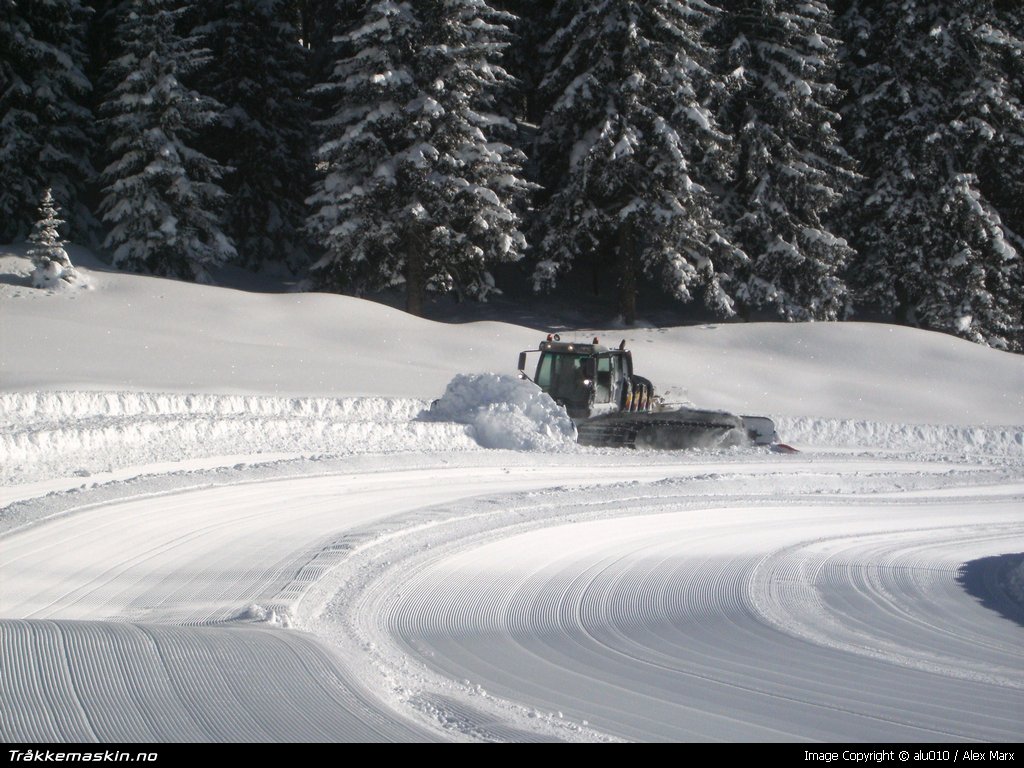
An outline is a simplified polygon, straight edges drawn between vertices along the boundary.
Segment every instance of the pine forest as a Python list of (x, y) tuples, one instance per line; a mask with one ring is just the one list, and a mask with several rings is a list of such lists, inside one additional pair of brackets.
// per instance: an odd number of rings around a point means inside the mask
[(635, 322), (651, 302), (707, 319), (814, 321), (873, 319), (936, 330), (1000, 349), (1024, 352), (1024, 4), (1014, 0), (61, 0), (0, 0), (0, 242), (29, 241), (39, 270), (37, 284), (75, 278), (63, 244), (86, 244), (119, 269), (209, 283), (226, 266), (289, 277), (304, 289), (367, 296), (394, 294), (409, 313), (423, 314), (436, 299), (486, 301), (500, 295), (589, 292), (626, 325)]

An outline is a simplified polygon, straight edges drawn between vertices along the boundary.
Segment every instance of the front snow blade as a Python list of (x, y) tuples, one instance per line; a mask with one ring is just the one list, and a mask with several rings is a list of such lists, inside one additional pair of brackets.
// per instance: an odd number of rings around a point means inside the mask
[(759, 416), (740, 416), (744, 427), (751, 442), (755, 445), (773, 445), (777, 444), (779, 440), (773, 420), (767, 417)]
[(739, 418), (723, 412), (681, 408), (669, 411), (649, 412), (621, 412), (576, 420), (579, 444), (591, 446), (643, 448), (662, 450), (711, 449), (748, 445), (748, 436)]

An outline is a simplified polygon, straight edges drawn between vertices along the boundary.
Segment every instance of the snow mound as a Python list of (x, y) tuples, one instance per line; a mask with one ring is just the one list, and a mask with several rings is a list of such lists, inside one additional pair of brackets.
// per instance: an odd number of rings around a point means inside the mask
[(444, 395), (419, 417), (427, 421), (452, 421), (471, 426), (473, 436), (482, 447), (496, 449), (539, 451), (561, 450), (576, 445), (576, 428), (564, 409), (533, 383), (514, 376), (494, 374), (459, 374), (449, 382)]
[(37, 266), (31, 276), (32, 287), (39, 289), (59, 290), (66, 288), (75, 281), (76, 273), (72, 270), (68, 270), (56, 261), (48, 261), (43, 265)]
[(283, 627), (286, 628), (292, 626), (292, 618), (287, 611), (279, 613), (277, 610), (253, 603), (246, 608), (239, 616), (241, 620)]

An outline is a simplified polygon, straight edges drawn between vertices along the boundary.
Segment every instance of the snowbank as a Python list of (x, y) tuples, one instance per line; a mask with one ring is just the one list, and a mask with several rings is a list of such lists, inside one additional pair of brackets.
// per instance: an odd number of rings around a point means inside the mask
[(563, 450), (576, 445), (576, 428), (566, 412), (533, 383), (513, 376), (490, 374), (459, 374), (449, 383), (443, 396), (419, 417), (426, 421), (448, 421), (469, 425), (477, 442), (485, 448), (517, 450)]
[(125, 467), (204, 458), (221, 455), (257, 454), (340, 455), (410, 451), (455, 451), (480, 449), (463, 425), (451, 423), (425, 423), (414, 420), (427, 402), (409, 398), (283, 398), (264, 396), (229, 396), (118, 392), (0, 393), (0, 410), (8, 420), (0, 430), (0, 484), (21, 483), (74, 475), (84, 477)]
[(783, 442), (803, 447), (906, 451), (934, 453), (948, 455), (1024, 456), (1024, 426), (972, 426), (929, 424), (909, 424), (847, 419), (821, 419), (782, 417), (776, 419), (776, 429)]
[[(426, 400), (411, 398), (320, 398), (128, 392), (64, 392), (0, 393), (0, 412), (6, 415), (0, 430), (0, 486), (67, 477), (84, 477), (125, 468), (168, 462), (184, 462), (218, 456), (383, 454), (413, 451), (465, 451), (483, 448), (549, 452), (575, 450), (576, 430), (564, 410), (530, 382), (499, 374), (461, 374), (452, 379), (442, 397), (429, 407)], [(955, 455), (1024, 457), (1024, 427), (917, 425), (868, 421), (780, 417), (775, 422), (782, 441), (803, 448), (906, 451)]]
[(0, 393), (0, 413), (7, 414), (6, 424), (0, 428), (0, 484), (9, 485), (71, 476), (84, 477), (129, 467), (238, 455), (342, 455), (420, 451), (457, 451), (502, 448), (517, 450), (557, 450), (575, 445), (576, 430), (564, 410), (532, 384), (506, 375), (457, 375), (435, 407), (427, 410), (427, 401), (413, 398), (320, 398), (129, 392), (56, 392)]

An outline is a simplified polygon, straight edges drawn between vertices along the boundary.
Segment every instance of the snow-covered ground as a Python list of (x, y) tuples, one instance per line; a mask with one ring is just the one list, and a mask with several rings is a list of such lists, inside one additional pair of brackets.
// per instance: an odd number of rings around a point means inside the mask
[(625, 336), (638, 366), (670, 400), (774, 417), (782, 438), (802, 451), (786, 456), (758, 449), (679, 453), (582, 449), (570, 442), (560, 416), (510, 378), (519, 350), (535, 347), (543, 331), (495, 322), (455, 325), (418, 320), (380, 305), (335, 295), (251, 293), (106, 272), (79, 249), (70, 249), (86, 285), (49, 294), (26, 287), (30, 268), (17, 249), (0, 249), (0, 738), (7, 742), (468, 740), (1021, 741), (1024, 733), (1024, 359), (936, 334), (872, 324), (760, 324), (595, 331), (613, 344)]

